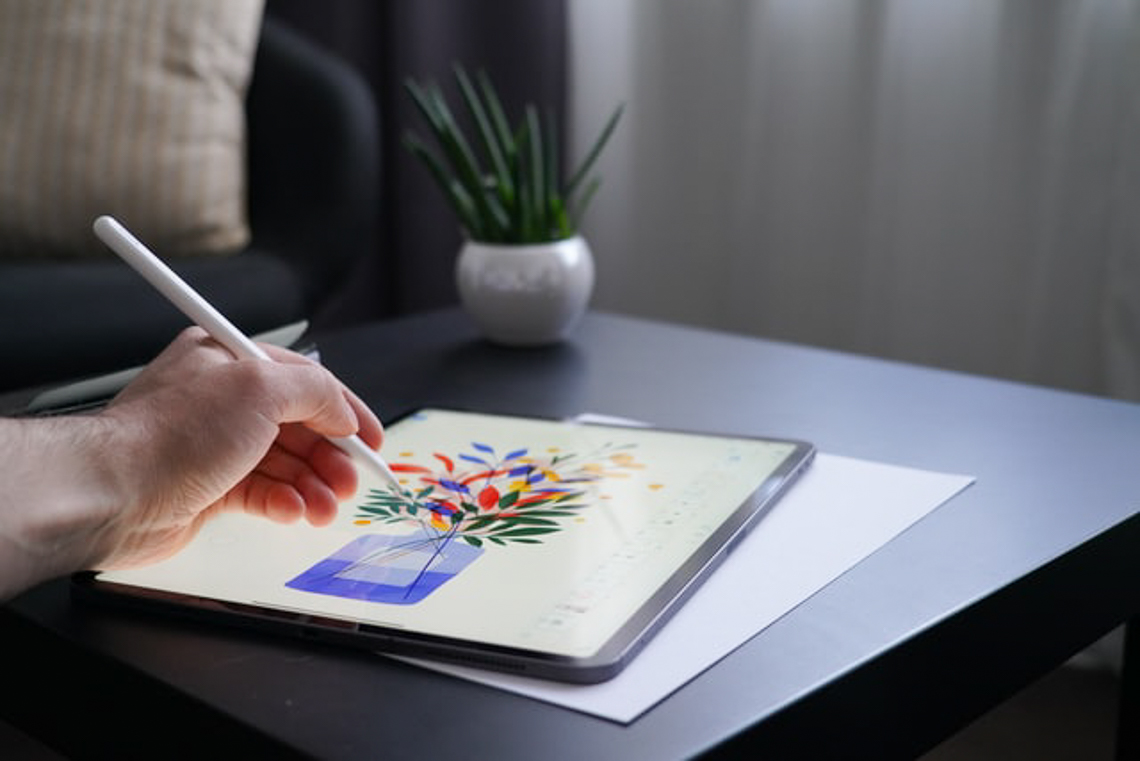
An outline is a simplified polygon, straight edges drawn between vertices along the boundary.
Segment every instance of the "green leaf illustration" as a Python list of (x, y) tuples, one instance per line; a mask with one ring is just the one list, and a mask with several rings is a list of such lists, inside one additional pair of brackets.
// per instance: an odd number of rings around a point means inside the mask
[(508, 518), (502, 518), (503, 522), (512, 526), (521, 525), (548, 526), (558, 527), (560, 525), (557, 521), (546, 518), (525, 516), (513, 516)]
[(511, 529), (507, 531), (499, 532), (487, 538), (494, 540), (511, 537), (521, 537), (541, 535), (552, 533), (561, 530), (557, 528), (537, 527), (528, 527), (524, 528)]

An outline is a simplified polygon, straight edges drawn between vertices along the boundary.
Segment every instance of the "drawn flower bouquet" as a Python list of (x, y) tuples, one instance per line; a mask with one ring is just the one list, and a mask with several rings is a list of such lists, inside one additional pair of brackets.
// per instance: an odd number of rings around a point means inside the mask
[(392, 489), (372, 489), (358, 509), (356, 525), (394, 524), (415, 528), (410, 534), (362, 536), (287, 584), (294, 588), (378, 602), (405, 604), (418, 602), (481, 555), (486, 545), (541, 544), (544, 536), (561, 531), (597, 501), (590, 498), (596, 483), (604, 479), (629, 477), (631, 471), (643, 468), (630, 451), (634, 445), (608, 443), (585, 453), (567, 453), (552, 447), (539, 456), (527, 448), (514, 449), (500, 457), (490, 445), (473, 442), (470, 451), (451, 456), (435, 452), (428, 464), (394, 461), (389, 466), (410, 484), (401, 494)]
[(393, 463), (392, 470), (418, 480), (418, 486), (403, 495), (374, 489), (360, 508), (358, 525), (377, 521), (385, 523), (414, 523), (458, 536), (472, 546), (481, 547), (484, 541), (499, 545), (541, 543), (540, 536), (557, 532), (589, 504), (585, 499), (590, 484), (640, 466), (624, 446), (609, 444), (585, 456), (552, 452), (540, 457), (532, 456), (527, 448), (517, 449), (499, 458), (491, 446), (472, 442), (473, 453), (461, 453), (454, 458), (438, 453), (433, 456), (443, 468), (407, 463)]

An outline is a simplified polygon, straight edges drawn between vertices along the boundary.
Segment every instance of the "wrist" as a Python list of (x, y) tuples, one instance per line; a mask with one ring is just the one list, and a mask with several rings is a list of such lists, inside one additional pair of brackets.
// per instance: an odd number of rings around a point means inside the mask
[(104, 552), (100, 539), (113, 522), (123, 491), (112, 463), (118, 449), (112, 441), (112, 430), (100, 417), (81, 417), (2, 421), (0, 452), (11, 480), (0, 497), (0, 538), (6, 546), (3, 553), (5, 594), (49, 578), (93, 566)]

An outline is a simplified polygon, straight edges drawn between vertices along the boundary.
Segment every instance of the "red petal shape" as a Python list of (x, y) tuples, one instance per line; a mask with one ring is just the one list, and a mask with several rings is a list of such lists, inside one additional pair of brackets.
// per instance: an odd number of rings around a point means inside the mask
[(498, 489), (493, 486), (488, 486), (481, 490), (477, 498), (479, 504), (484, 510), (489, 509), (497, 505), (500, 497)]

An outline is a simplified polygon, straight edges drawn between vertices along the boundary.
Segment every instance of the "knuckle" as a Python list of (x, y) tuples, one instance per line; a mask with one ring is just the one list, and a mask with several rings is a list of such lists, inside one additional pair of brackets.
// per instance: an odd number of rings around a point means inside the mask
[(202, 328), (196, 325), (192, 325), (183, 329), (176, 338), (175, 343), (185, 344), (189, 346), (201, 345), (210, 340), (208, 333)]

